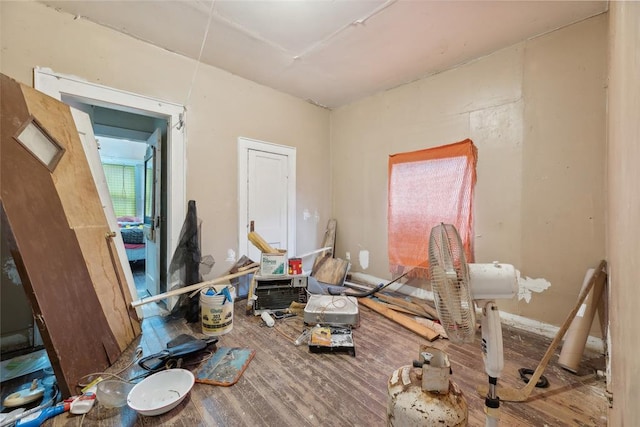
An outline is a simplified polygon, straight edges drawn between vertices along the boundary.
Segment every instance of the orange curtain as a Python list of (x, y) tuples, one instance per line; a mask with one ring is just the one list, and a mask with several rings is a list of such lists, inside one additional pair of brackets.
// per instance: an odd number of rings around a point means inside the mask
[(389, 157), (388, 174), (388, 252), (391, 272), (399, 273), (406, 267), (424, 267), (416, 270), (415, 276), (426, 277), (428, 258), (428, 248), (430, 231), (432, 227), (442, 222), (454, 225), (458, 231), (464, 246), (467, 262), (473, 262), (473, 195), (476, 177), (477, 150), (470, 138), (453, 144), (413, 152), (394, 154)]

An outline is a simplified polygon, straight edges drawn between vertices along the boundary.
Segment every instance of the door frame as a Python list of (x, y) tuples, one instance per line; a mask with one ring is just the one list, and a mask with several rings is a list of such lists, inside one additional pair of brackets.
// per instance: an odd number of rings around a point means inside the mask
[[(182, 226), (186, 213), (186, 184), (185, 113), (185, 106), (89, 82), (78, 77), (54, 72), (50, 68), (34, 67), (34, 88), (61, 101), (63, 94), (84, 103), (90, 103), (108, 108), (118, 106), (120, 110), (166, 119), (168, 123), (167, 142), (167, 185), (166, 192), (167, 202), (166, 237), (167, 241), (165, 257), (167, 266), (170, 265), (171, 258), (177, 246)], [(167, 290), (172, 285), (167, 283)]]
[(249, 175), (248, 166), (248, 154), (250, 150), (254, 150), (287, 156), (287, 162), (288, 181), (287, 196), (288, 201), (287, 214), (287, 249), (289, 256), (293, 256), (296, 252), (296, 148), (242, 137), (238, 137), (238, 239), (238, 256), (247, 255), (246, 250), (248, 243), (248, 239), (249, 225), (246, 221), (248, 212), (248, 179)]

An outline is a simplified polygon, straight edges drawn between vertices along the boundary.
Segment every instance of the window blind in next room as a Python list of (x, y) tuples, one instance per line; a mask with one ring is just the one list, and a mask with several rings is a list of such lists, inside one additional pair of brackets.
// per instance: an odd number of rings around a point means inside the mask
[(116, 217), (130, 216), (135, 217), (137, 213), (136, 208), (136, 195), (135, 166), (114, 164), (103, 164), (103, 167), (109, 191), (111, 196)]

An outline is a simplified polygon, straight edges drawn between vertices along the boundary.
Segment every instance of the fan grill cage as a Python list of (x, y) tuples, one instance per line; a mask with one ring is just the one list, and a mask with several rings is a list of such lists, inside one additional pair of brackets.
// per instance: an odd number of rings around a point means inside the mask
[(429, 243), (429, 275), (434, 294), (435, 303), (439, 318), (451, 341), (456, 343), (473, 342), (475, 335), (475, 308), (470, 290), (468, 269), (464, 253), (464, 248), (458, 233), (454, 226), (450, 224), (441, 224), (432, 228)]

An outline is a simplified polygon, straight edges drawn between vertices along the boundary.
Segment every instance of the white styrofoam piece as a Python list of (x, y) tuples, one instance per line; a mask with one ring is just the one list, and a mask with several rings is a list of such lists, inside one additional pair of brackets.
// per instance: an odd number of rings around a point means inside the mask
[(304, 310), (304, 322), (308, 324), (339, 325), (345, 325), (358, 326), (359, 322), (359, 317), (358, 302), (356, 298), (351, 296), (343, 296), (323, 295), (311, 294)]

